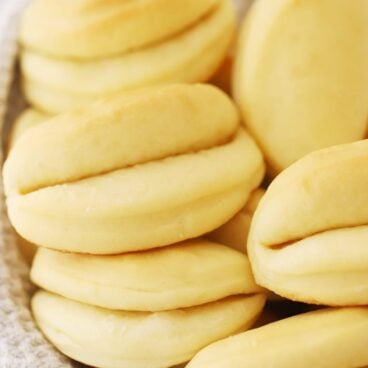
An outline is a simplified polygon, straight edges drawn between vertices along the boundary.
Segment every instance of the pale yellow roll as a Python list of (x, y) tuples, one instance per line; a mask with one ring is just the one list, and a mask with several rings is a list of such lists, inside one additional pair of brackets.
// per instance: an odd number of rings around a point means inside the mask
[(56, 249), (87, 253), (110, 254), (147, 249), (170, 244), (202, 235), (225, 223), (245, 204), (251, 191), (259, 185), (264, 174), (264, 165), (261, 153), (249, 135), (241, 129), (237, 130), (238, 118), (235, 107), (225, 95), (213, 86), (201, 85), (175, 85), (134, 92), (97, 104), (84, 113), (62, 115), (28, 131), (17, 141), (4, 166), (4, 182), (6, 187), (8, 211), (12, 224), (23, 237), (39, 245)]
[(37, 323), (41, 330), (54, 345), (66, 355), (76, 360), (95, 367), (112, 368), (158, 368), (169, 367), (189, 360), (202, 348), (215, 341), (250, 327), (262, 309), (264, 302), (264, 297), (260, 295), (231, 297), (220, 301), (186, 309), (152, 313), (136, 312), (113, 311), (83, 304), (46, 292), (39, 292), (32, 298), (32, 310)]
[(25, 79), (24, 83), (25, 93), (30, 102), (39, 109), (52, 113), (56, 113), (85, 107), (97, 99), (113, 95), (125, 90), (151, 85), (156, 85), (180, 82), (202, 82), (208, 80), (222, 63), (233, 36), (235, 24), (234, 10), (229, 0), (221, 0), (220, 4), (205, 18), (188, 29), (161, 43), (155, 44), (150, 47), (112, 58), (107, 58), (96, 60), (77, 61), (69, 59), (61, 59), (53, 58), (28, 50), (23, 50), (21, 58), (21, 66)]
[(242, 112), (245, 123), (261, 146), (273, 174), (277, 173), (308, 153), (321, 148), (363, 139), (367, 130), (368, 100), (368, 2), (364, 0), (258, 0), (254, 5), (244, 23), (237, 50), (234, 77), (234, 93)]
[(368, 160), (368, 140), (337, 146), (312, 153), (297, 162), (282, 173), (271, 183), (254, 215), (248, 242), (248, 252), (257, 282), (275, 292), (290, 299), (312, 303), (332, 305), (364, 305), (368, 303), (368, 205), (368, 173), (366, 168)]
[(234, 140), (228, 144), (196, 153), (182, 155), (111, 172), (71, 183), (47, 187), (25, 194), (16, 194), (8, 196), (7, 201), (9, 218), (16, 229), (23, 237), (39, 245), (57, 249), (87, 253), (108, 254), (147, 249), (170, 244), (201, 235), (218, 227), (227, 221), (244, 206), (247, 200), (250, 192), (258, 186), (262, 179), (264, 172), (262, 157), (255, 144), (247, 134), (241, 131)]
[(239, 117), (235, 105), (221, 90), (206, 84), (175, 84), (170, 86), (152, 87), (126, 92), (94, 104), (84, 111), (60, 115), (49, 120), (47, 124), (36, 127), (20, 138), (4, 165), (4, 183), (7, 193), (14, 192), (26, 193), (39, 188), (69, 182), (137, 164), (212, 147), (230, 140), (239, 125)]
[[(14, 122), (11, 128), (7, 143), (7, 150), (9, 151), (14, 145), (17, 140), (29, 129), (47, 120), (50, 117), (32, 108), (27, 108)], [(27, 241), (21, 237), (17, 235), (16, 241), (19, 248), (25, 260), (29, 264), (31, 264), (37, 249), (35, 245)]]
[(231, 295), (261, 293), (262, 289), (255, 284), (248, 260), (246, 256), (225, 246), (202, 239), (196, 239), (154, 250), (110, 256), (96, 256), (59, 252), (41, 248), (37, 252), (31, 271), (31, 278), (33, 282), (42, 288), (74, 300), (106, 308), (139, 311), (159, 311), (194, 306), (217, 300)]
[(269, 324), (217, 342), (200, 351), (189, 364), (186, 368), (228, 368), (251, 367), (297, 368), (360, 368), (368, 365), (368, 336), (367, 332), (368, 326), (368, 307), (355, 308), (333, 308), (310, 312)]
[(120, 54), (156, 43), (172, 37), (198, 21), (218, 4), (219, 0), (110, 0), (60, 0), (56, 1), (44, 0), (33, 0), (24, 13), (20, 25), (20, 41), (22, 45), (42, 53), (62, 57), (67, 57), (85, 59)]
[(24, 132), (33, 127), (47, 120), (50, 116), (44, 114), (32, 108), (28, 108), (23, 112), (22, 112), (18, 118), (14, 122), (11, 129), (7, 144), (8, 150), (13, 146), (18, 139)]

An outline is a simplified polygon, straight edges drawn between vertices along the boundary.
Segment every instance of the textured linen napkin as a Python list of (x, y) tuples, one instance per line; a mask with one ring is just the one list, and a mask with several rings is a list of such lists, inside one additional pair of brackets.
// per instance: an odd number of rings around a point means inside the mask
[[(32, 290), (28, 277), (28, 268), (20, 256), (16, 245), (16, 241), (13, 231), (10, 226), (6, 215), (2, 183), (1, 179), (0, 184), (0, 321), (0, 368), (65, 368), (72, 367), (69, 360), (56, 351), (45, 339), (35, 326), (29, 308), (29, 301)], [(0, 125), (2, 141), (4, 141), (5, 113), (10, 117), (19, 111), (19, 105), (8, 102), (11, 84), (14, 76), (14, 66), (17, 48), (16, 35), (19, 14), (28, 0), (0, 0)], [(0, 149), (0, 162), (3, 161), (3, 153)]]
[[(68, 368), (80, 366), (72, 362), (54, 349), (41, 334), (33, 322), (29, 307), (30, 296), (33, 290), (28, 277), (29, 269), (19, 254), (14, 233), (7, 219), (1, 178), (0, 183), (0, 368)], [(5, 144), (7, 128), (16, 115), (24, 108), (24, 101), (19, 91), (15, 64), (17, 51), (16, 37), (19, 15), (30, 0), (0, 0), (0, 121), (1, 141)], [(234, 0), (240, 18), (246, 11), (253, 0)], [(3, 150), (0, 149), (0, 162), (3, 162)]]

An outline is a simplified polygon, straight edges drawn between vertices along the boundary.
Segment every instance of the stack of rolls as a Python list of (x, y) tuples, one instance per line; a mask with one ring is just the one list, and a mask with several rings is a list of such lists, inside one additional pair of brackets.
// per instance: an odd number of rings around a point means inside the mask
[(233, 90), (245, 123), (263, 150), (271, 176), (278, 174), (268, 187), (255, 212), (250, 226), (247, 248), (252, 270), (258, 284), (285, 298), (310, 305), (317, 309), (229, 337), (210, 345), (197, 354), (187, 368), (235, 368), (244, 367), (287, 368), (355, 368), (368, 367), (368, 175), (368, 140), (363, 140), (367, 135), (368, 91), (368, 2), (364, 0), (257, 0), (242, 27), (235, 59)]
[(209, 80), (219, 67), (224, 59), (233, 37), (235, 26), (235, 14), (230, 0), (156, 0), (131, 1), (111, 0), (104, 1), (96, 0), (55, 1), (42, 0), (34, 0), (24, 13), (20, 26), (21, 62), (24, 91), (29, 102), (38, 109), (53, 114), (85, 107), (97, 99), (115, 95), (122, 91), (145, 86), (181, 82), (203, 82)]
[[(2, 170), (9, 218), (21, 237), (39, 246), (31, 270), (31, 280), (40, 288), (31, 301), (34, 319), (44, 334), (59, 350), (78, 361), (100, 368), (165, 368), (190, 361), (187, 368), (331, 368), (368, 368), (368, 140), (351, 143), (366, 137), (368, 104), (368, 2), (364, 0), (257, 0), (243, 24), (234, 57), (225, 58), (234, 32), (234, 13), (229, 0), (57, 0), (34, 0), (23, 16), (20, 37), (24, 92), (33, 106), (17, 120), (9, 143), (12, 147)], [(224, 60), (222, 71), (212, 82), (233, 91), (242, 119), (232, 101), (215, 86), (188, 83), (209, 80)], [(288, 298), (288, 305), (296, 306), (295, 312), (285, 311), (285, 301), (278, 302), (284, 313), (273, 313), (270, 302), (264, 310), (265, 298)], [(263, 151), (269, 172), (268, 189), (259, 189), (266, 168), (261, 153), (254, 141), (239, 123), (241, 119)], [(258, 318), (257, 328), (250, 328), (263, 310), (264, 319)], [(50, 115), (72, 110), (57, 117)]]
[(31, 279), (42, 288), (32, 299), (33, 314), (40, 328), (49, 340), (64, 353), (78, 361), (97, 367), (168, 367), (188, 361), (202, 348), (216, 341), (249, 328), (262, 310), (265, 300), (264, 290), (255, 283), (247, 256), (226, 246), (200, 237), (229, 221), (246, 203), (263, 178), (265, 168), (261, 153), (252, 139), (239, 125), (239, 117), (235, 106), (225, 94), (213, 86), (180, 84), (133, 91), (97, 103), (84, 112), (66, 113), (30, 128), (17, 140), (10, 152), (3, 171), (9, 218), (20, 235), (39, 246), (31, 272)]
[(215, 343), (201, 351), (187, 367), (193, 368), (218, 368), (223, 367), (236, 368), (244, 366), (286, 368), (298, 367), (303, 368), (315, 367), (356, 368), (368, 366), (368, 306), (368, 249), (367, 244), (368, 240), (368, 177), (366, 167), (368, 160), (368, 139), (358, 142), (336, 146), (311, 153), (298, 161), (280, 174), (270, 185), (260, 203), (253, 218), (248, 239), (248, 254), (257, 283), (276, 293), (294, 301), (331, 306), (332, 308), (314, 311), (267, 325)]

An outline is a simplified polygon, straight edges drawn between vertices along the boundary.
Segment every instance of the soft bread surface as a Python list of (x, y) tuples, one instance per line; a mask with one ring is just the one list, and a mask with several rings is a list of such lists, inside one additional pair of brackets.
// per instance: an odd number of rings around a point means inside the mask
[[(17, 140), (27, 131), (31, 128), (40, 124), (48, 120), (51, 117), (32, 108), (27, 108), (21, 113), (13, 123), (11, 129), (8, 139), (7, 146), (7, 151), (9, 151), (14, 145)], [(37, 249), (35, 245), (27, 241), (18, 235), (16, 238), (17, 244), (27, 264), (31, 265), (32, 261)]]
[(367, 130), (368, 98), (368, 2), (364, 0), (304, 0), (300, 1), (288, 0), (260, 0), (255, 3), (244, 23), (238, 46), (234, 76), (234, 94), (239, 103), (245, 123), (262, 148), (272, 173), (276, 174), (304, 155), (315, 150), (364, 138)]
[(67, 114), (53, 119), (27, 132), (17, 142), (3, 167), (9, 216), (14, 226), (23, 237), (39, 245), (57, 249), (87, 253), (110, 254), (162, 246), (202, 235), (225, 223), (245, 204), (251, 191), (259, 185), (264, 173), (263, 157), (249, 135), (241, 129), (237, 130), (238, 118), (235, 108), (227, 96), (214, 87), (203, 85), (175, 85), (135, 92), (98, 104), (81, 114)]
[(116, 94), (121, 91), (146, 86), (182, 82), (203, 82), (208, 80), (218, 68), (225, 57), (233, 35), (235, 24), (234, 10), (229, 0), (221, 0), (220, 4), (199, 23), (172, 38), (146, 48), (112, 58), (93, 60), (80, 61), (52, 58), (30, 50), (23, 50), (21, 58), (22, 71), (25, 77), (24, 86), (25, 93), (30, 102), (41, 110), (53, 113), (72, 110), (86, 106), (97, 99)]
[(7, 201), (9, 218), (16, 229), (23, 237), (39, 245), (57, 249), (87, 253), (111, 254), (152, 248), (170, 244), (201, 235), (214, 229), (226, 222), (244, 206), (251, 191), (257, 187), (261, 181), (264, 173), (264, 168), (261, 153), (246, 132), (240, 131), (235, 140), (230, 143), (196, 153), (181, 155), (147, 163), (69, 183), (46, 187), (26, 194), (16, 194), (8, 196)]
[(33, 0), (23, 15), (20, 26), (20, 41), (23, 46), (45, 54), (61, 57), (82, 58), (80, 59), (104, 57), (123, 53), (150, 45), (172, 37), (198, 21), (218, 4), (220, 0), (144, 0), (140, 1), (130, 0), (60, 0), (56, 1), (42, 0)]
[(319, 368), (353, 368), (366, 367), (368, 363), (368, 336), (366, 332), (368, 327), (368, 308), (333, 308), (310, 312), (269, 324), (259, 328), (222, 340), (211, 345), (199, 352), (186, 368), (236, 368), (243, 367), (308, 368), (312, 367)]
[(272, 182), (255, 213), (248, 241), (248, 252), (256, 279), (258, 283), (285, 297), (301, 301), (332, 305), (363, 305), (368, 303), (368, 274), (367, 270), (368, 256), (368, 190), (368, 174), (366, 168), (368, 160), (368, 140), (328, 148), (310, 154), (297, 162), (282, 173)]
[(8, 139), (8, 150), (11, 148), (24, 132), (33, 127), (36, 126), (50, 118), (51, 117), (32, 108), (28, 108), (21, 113), (19, 117), (15, 120), (12, 126), (10, 135)]
[(187, 361), (202, 348), (213, 342), (237, 332), (249, 328), (260, 312), (264, 303), (264, 297), (260, 295), (250, 296), (238, 296), (192, 308), (152, 313), (116, 311), (95, 307), (80, 303), (42, 291), (37, 293), (32, 300), (32, 308), (37, 324), (49, 340), (61, 351), (68, 356), (76, 360), (95, 367), (112, 368), (160, 368), (169, 367)]
[(250, 294), (261, 292), (261, 288), (255, 284), (250, 268), (249, 262), (246, 256), (225, 246), (202, 239), (197, 239), (162, 248), (149, 251), (110, 256), (97, 256), (67, 253), (40, 248), (33, 263), (31, 274), (32, 281), (42, 288), (78, 301), (106, 308), (139, 311), (159, 311), (194, 306), (217, 300), (231, 295), (242, 294)]
[(235, 132), (239, 123), (238, 113), (232, 101), (220, 90), (209, 85), (191, 85), (180, 84), (168, 86), (147, 88), (122, 94), (95, 104), (84, 111), (57, 116), (44, 125), (37, 127), (20, 138), (6, 162), (4, 170), (4, 183), (8, 194), (13, 191), (24, 193), (43, 187), (69, 182), (153, 160), (212, 147), (225, 142), (230, 139)]
[(211, 240), (228, 246), (241, 252), (246, 253), (247, 249), (247, 240), (252, 218), (260, 200), (263, 196), (265, 191), (261, 188), (258, 188), (252, 192), (245, 206), (232, 218), (226, 223), (206, 236)]

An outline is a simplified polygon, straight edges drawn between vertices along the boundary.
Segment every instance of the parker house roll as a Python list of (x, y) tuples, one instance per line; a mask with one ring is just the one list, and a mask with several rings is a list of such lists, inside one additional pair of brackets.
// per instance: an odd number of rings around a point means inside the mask
[(263, 326), (222, 340), (210, 345), (197, 354), (186, 368), (236, 368), (243, 367), (308, 368), (312, 367), (319, 368), (359, 368), (368, 366), (368, 336), (367, 332), (368, 326), (368, 307), (352, 307), (350, 308), (331, 308), (305, 313)]
[(325, 147), (356, 141), (366, 137), (368, 106), (368, 2), (364, 0), (258, 0), (254, 4), (243, 25), (235, 59), (235, 69), (233, 79), (235, 97), (239, 104), (247, 127), (261, 147), (272, 174), (276, 174), (306, 154)]
[(75, 300), (106, 308), (142, 311), (156, 311), (187, 307), (202, 304), (220, 299), (234, 294), (253, 294), (262, 290), (254, 281), (247, 256), (222, 245), (202, 239), (196, 239), (162, 248), (147, 251), (108, 256), (85, 255), (60, 252), (43, 248), (39, 249), (33, 263), (31, 274), (32, 281), (42, 288)]
[(308, 155), (291, 166), (279, 175), (270, 185), (259, 205), (253, 218), (248, 241), (248, 252), (257, 283), (289, 299), (310, 303), (347, 306), (368, 304), (368, 173), (367, 169), (368, 155), (368, 139), (363, 141), (327, 148)]
[(102, 368), (165, 368), (188, 361), (202, 348), (215, 341), (248, 328), (257, 316), (265, 300), (261, 295), (247, 296), (234, 296), (214, 302), (190, 308), (151, 313), (147, 312), (136, 312), (109, 310), (81, 303), (44, 291), (40, 291), (32, 298), (32, 308), (34, 316), (41, 330), (52, 343), (66, 355), (86, 364)]
[(219, 4), (221, 0), (146, 0), (140, 1), (118, 0), (56, 0), (33, 0), (24, 13), (20, 27), (20, 41), (23, 46), (44, 54), (75, 59), (96, 58), (119, 54), (159, 42), (173, 36), (197, 22)]
[[(53, 57), (46, 52), (40, 52), (28, 42), (24, 42), (26, 46), (21, 53), (21, 67), (24, 78), (24, 89), (27, 99), (40, 110), (51, 113), (57, 113), (81, 108), (100, 98), (115, 95), (124, 90), (147, 86), (180, 82), (201, 82), (209, 80), (221, 64), (225, 57), (233, 36), (235, 27), (235, 14), (230, 0), (189, 1), (188, 8), (184, 1), (145, 0), (138, 1), (119, 2), (122, 8), (129, 8), (129, 18), (133, 22), (136, 15), (135, 7), (144, 15), (146, 24), (142, 30), (135, 33), (138, 38), (140, 33), (155, 36), (155, 32), (151, 32), (151, 27), (165, 29), (165, 22), (160, 23), (160, 18), (171, 18), (170, 8), (174, 9), (185, 20), (188, 13), (204, 15), (178, 32), (170, 33), (144, 46), (130, 49), (129, 44), (134, 41), (133, 30), (128, 33), (116, 33), (116, 37), (111, 39), (115, 46), (121, 49), (117, 55), (110, 56), (102, 55), (98, 58), (88, 58), (81, 60), (69, 57), (69, 53), (56, 42), (55, 46), (63, 53), (62, 57)], [(38, 18), (50, 22), (48, 9), (52, 7), (56, 18), (60, 20), (60, 14), (56, 11), (63, 2), (57, 5), (42, 7), (37, 5), (37, 17), (25, 16), (26, 29), (31, 28), (30, 23), (37, 29), (40, 25), (33, 24)], [(88, 18), (83, 11), (77, 11), (85, 0), (65, 6), (69, 11), (66, 16), (72, 15), (66, 24), (72, 23), (76, 13), (89, 26)], [(94, 50), (99, 50), (99, 42), (95, 42), (91, 34), (87, 34), (77, 41)], [(80, 30), (78, 26), (70, 28), (70, 34), (62, 44), (75, 47), (74, 39)], [(144, 5), (156, 6), (160, 16), (156, 17), (151, 13), (144, 13)], [(109, 38), (111, 30), (101, 27), (97, 30), (102, 39)], [(91, 5), (89, 14), (96, 22), (101, 15), (95, 13), (98, 9)], [(112, 16), (114, 7), (109, 0), (103, 7), (110, 10), (108, 15)], [(40, 49), (47, 45), (34, 41)], [(171, 2), (167, 10), (163, 4)], [(59, 28), (60, 22), (53, 20)], [(27, 38), (24, 30), (22, 38)], [(46, 33), (42, 26), (42, 35)], [(42, 5), (46, 1), (39, 1)], [(91, 41), (86, 40), (90, 37)]]
[(27, 108), (22, 112), (14, 122), (11, 128), (11, 131), (8, 140), (7, 147), (9, 151), (13, 145), (14, 146), (16, 140), (26, 131), (32, 127), (37, 125), (45, 121), (51, 117), (45, 114), (32, 108)]
[(264, 165), (261, 153), (249, 135), (239, 127), (239, 118), (235, 106), (225, 94), (213, 86), (179, 84), (135, 91), (95, 104), (84, 112), (64, 114), (32, 128), (22, 135), (11, 150), (3, 170), (9, 218), (19, 234), (29, 241), (48, 248), (85, 253), (111, 254), (159, 247), (202, 235), (224, 224), (244, 206), (250, 194), (260, 183), (264, 174)]

